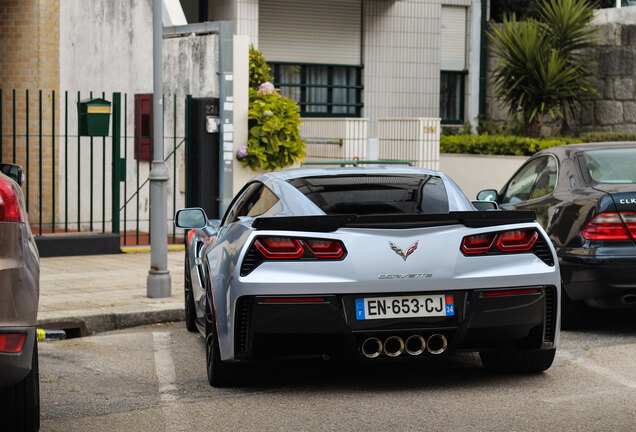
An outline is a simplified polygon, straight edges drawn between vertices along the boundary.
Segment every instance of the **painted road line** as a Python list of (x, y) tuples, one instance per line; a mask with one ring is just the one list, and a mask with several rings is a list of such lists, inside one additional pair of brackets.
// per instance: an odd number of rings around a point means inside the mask
[(175, 369), (170, 350), (170, 332), (153, 332), (153, 346), (156, 374), (159, 384), (160, 397), (162, 402), (168, 402), (176, 400), (176, 396), (174, 393), (177, 391)]
[(588, 358), (580, 358), (574, 363), (590, 371), (606, 378), (613, 382), (626, 387), (636, 389), (636, 381), (633, 380), (620, 374), (615, 371), (599, 365), (590, 359)]

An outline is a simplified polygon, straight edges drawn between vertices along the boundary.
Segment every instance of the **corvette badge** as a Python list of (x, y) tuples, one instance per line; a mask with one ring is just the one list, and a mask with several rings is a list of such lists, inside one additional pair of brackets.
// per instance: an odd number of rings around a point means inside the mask
[(419, 241), (416, 241), (404, 254), (403, 250), (398, 247), (393, 243), (389, 241), (389, 244), (392, 250), (397, 254), (402, 257), (405, 262), (409, 256), (410, 255), (417, 249)]

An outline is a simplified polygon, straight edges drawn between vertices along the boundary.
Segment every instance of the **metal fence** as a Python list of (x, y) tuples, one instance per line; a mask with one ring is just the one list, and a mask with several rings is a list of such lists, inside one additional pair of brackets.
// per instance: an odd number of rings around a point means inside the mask
[[(53, 90), (0, 90), (0, 161), (19, 164), (23, 167), (26, 178), (23, 188), (31, 228), (36, 236), (63, 233), (121, 233), (121, 245), (149, 244), (149, 191), (148, 178), (150, 163), (139, 156), (139, 146), (142, 139), (153, 138), (142, 134), (143, 128), (139, 121), (140, 99), (130, 94), (95, 92), (57, 92)], [(186, 139), (185, 114), (185, 97), (173, 95), (164, 99), (164, 158), (170, 170), (168, 214), (170, 226), (173, 212), (184, 203), (185, 186), (183, 162)], [(80, 137), (77, 104), (80, 100), (98, 97), (113, 100), (108, 137)], [(169, 243), (180, 242), (174, 228), (170, 228)], [(147, 133), (152, 134), (152, 126)]]

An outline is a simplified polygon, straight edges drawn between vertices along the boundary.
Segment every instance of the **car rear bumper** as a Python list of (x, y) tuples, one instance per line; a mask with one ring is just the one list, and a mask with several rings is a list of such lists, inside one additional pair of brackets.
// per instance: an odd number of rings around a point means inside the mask
[(636, 256), (612, 256), (595, 254), (595, 256), (585, 256), (569, 255), (560, 257), (560, 265), (563, 281), (563, 287), (569, 298), (575, 301), (583, 301), (590, 306), (602, 308), (636, 308)]
[(0, 387), (8, 386), (18, 382), (28, 375), (31, 369), (33, 350), (36, 334), (35, 327), (0, 327), (0, 334), (14, 333), (22, 333), (26, 335), (22, 350), (18, 353), (10, 353), (0, 352)]
[[(476, 290), (444, 292), (453, 295), (455, 308), (454, 315), (446, 317), (357, 320), (355, 309), (355, 299), (366, 295), (337, 295), (311, 296), (309, 302), (281, 303), (266, 303), (266, 296), (242, 296), (237, 301), (234, 341), (235, 358), (244, 360), (297, 355), (316, 355), (325, 354), (355, 359), (366, 360), (361, 349), (363, 343), (370, 338), (376, 338), (383, 342), (394, 335), (405, 341), (412, 335), (421, 336), (425, 341), (434, 334), (444, 335), (448, 342), (446, 351), (458, 350), (475, 351), (498, 348), (537, 349), (554, 347), (557, 339), (557, 315), (558, 311), (557, 288), (550, 286), (539, 286), (536, 293), (487, 297), (482, 294), (488, 290)], [(423, 357), (434, 355), (426, 351), (415, 356), (404, 353), (401, 358)], [(384, 353), (376, 358), (389, 358)], [(386, 295), (397, 296), (402, 295), (394, 292)], [(367, 297), (383, 295), (374, 294)]]
[(39, 259), (31, 236), (26, 225), (22, 223), (12, 222), (0, 222), (0, 327), (21, 326), (35, 326), (37, 318), (39, 291)]

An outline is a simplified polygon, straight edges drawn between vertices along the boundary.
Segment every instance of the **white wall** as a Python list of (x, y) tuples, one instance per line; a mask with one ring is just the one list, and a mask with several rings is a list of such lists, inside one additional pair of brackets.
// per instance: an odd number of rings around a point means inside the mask
[[(122, 92), (122, 105), (127, 94), (127, 131), (122, 123), (122, 134), (126, 132), (128, 139), (122, 141), (122, 155), (127, 144), (127, 198), (122, 190), (122, 199), (130, 198), (135, 190), (137, 174), (141, 184), (148, 178), (149, 162), (140, 162), (138, 171), (134, 158), (134, 93), (153, 93), (152, 52), (152, 9), (150, 0), (62, 0), (60, 6), (60, 91), (69, 91), (69, 111), (68, 120), (71, 135), (76, 133), (77, 116), (76, 107), (77, 91), (81, 91), (81, 99), (88, 98), (90, 90), (100, 97), (103, 90), (107, 100), (112, 101), (112, 92)], [(218, 97), (218, 35), (206, 35), (164, 39), (163, 49), (164, 109), (164, 155), (168, 155), (184, 136), (184, 104), (186, 93), (196, 97)], [(81, 138), (80, 146), (81, 176), (77, 182), (77, 138), (71, 137), (67, 156), (61, 147), (59, 156), (60, 174), (64, 172), (65, 155), (69, 161), (68, 207), (70, 220), (77, 220), (77, 196), (80, 195), (81, 219), (86, 220), (89, 212), (90, 181), (88, 177), (90, 169), (90, 138)], [(93, 165), (94, 171), (93, 197), (95, 218), (101, 221), (102, 207), (102, 178), (106, 180), (105, 203), (106, 219), (111, 220), (111, 167), (110, 138), (106, 138), (106, 170), (102, 173), (102, 138), (93, 139), (94, 153)], [(146, 185), (140, 198), (139, 217), (147, 220), (149, 208), (148, 186)], [(183, 176), (177, 175), (177, 209), (184, 204)], [(64, 207), (64, 183), (58, 185), (59, 215)], [(128, 220), (136, 218), (136, 198), (127, 206)], [(177, 171), (183, 167), (183, 144), (177, 152)], [(172, 213), (172, 181), (169, 181), (168, 215)], [(174, 140), (174, 95), (176, 94), (177, 132)], [(65, 125), (63, 101), (60, 101), (60, 125)], [(172, 177), (172, 158), (167, 162)], [(101, 222), (94, 229), (101, 229)]]
[(471, 200), (475, 200), (478, 192), (484, 189), (495, 189), (499, 191), (507, 181), (528, 158), (524, 156), (473, 155), (461, 154), (450, 154), (442, 153), (440, 156), (440, 170), (451, 177), (462, 189), (466, 195)]
[(595, 16), (592, 25), (613, 24), (619, 24), (630, 25), (636, 23), (636, 6), (630, 6), (628, 7), (599, 9), (595, 11)]
[(377, 137), (377, 119), (391, 117), (439, 117), (440, 61), (440, 30), (441, 9), (440, 0), (413, 0), (403, 1), (365, 0), (364, 5), (363, 61), (364, 65), (363, 79), (364, 85), (363, 98), (364, 106), (362, 114), (369, 119), (369, 137)]

